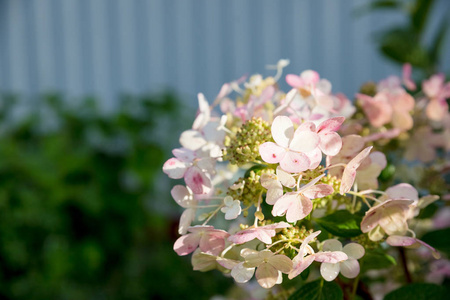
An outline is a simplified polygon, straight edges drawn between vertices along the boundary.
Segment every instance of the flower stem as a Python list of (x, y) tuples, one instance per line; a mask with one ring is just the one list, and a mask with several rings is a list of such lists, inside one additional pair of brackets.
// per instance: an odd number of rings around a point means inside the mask
[(403, 270), (407, 284), (412, 283), (412, 277), (408, 269), (407, 263), (407, 259), (405, 250), (403, 247), (399, 247), (400, 258), (401, 258)]

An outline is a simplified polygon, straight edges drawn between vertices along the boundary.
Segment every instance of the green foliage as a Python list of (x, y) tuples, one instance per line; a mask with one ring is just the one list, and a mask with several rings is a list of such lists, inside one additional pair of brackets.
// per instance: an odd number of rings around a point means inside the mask
[(317, 223), (331, 234), (341, 237), (347, 237), (345, 238), (355, 237), (361, 235), (360, 224), (362, 219), (360, 216), (353, 214), (346, 210), (339, 210), (331, 214), (316, 220)]
[(321, 279), (314, 281), (306, 284), (292, 294), (287, 300), (343, 300), (343, 293), (339, 285), (335, 281), (329, 282), (324, 281)]
[[(13, 299), (202, 299), (224, 290), (230, 280), (206, 278), (202, 273), (186, 276), (192, 268), (188, 259), (176, 255), (172, 249), (176, 234), (177, 214), (172, 220), (158, 211), (176, 209), (168, 190), (161, 194), (157, 188), (162, 165), (169, 153), (171, 142), (179, 136), (168, 134), (181, 126), (179, 103), (171, 94), (140, 98), (124, 97), (118, 111), (107, 114), (100, 112), (93, 99), (88, 99), (78, 106), (74, 106), (55, 95), (45, 97), (36, 102), (24, 104), (14, 97), (3, 97), (0, 118), (0, 241), (0, 298)], [(26, 106), (30, 112), (20, 118), (14, 117), (16, 109)], [(192, 289), (192, 281), (196, 281), (196, 288)]]
[(434, 247), (438, 250), (443, 252), (447, 254), (445, 255), (450, 255), (450, 228), (444, 228), (446, 229), (441, 229), (433, 231), (431, 231), (425, 234), (421, 239), (423, 241)]
[(406, 63), (410, 63), (415, 67), (422, 70), (424, 74), (428, 76), (437, 71), (440, 63), (447, 34), (448, 25), (448, 21), (445, 17), (439, 22), (439, 26), (432, 35), (431, 43), (426, 43), (424, 36), (431, 17), (431, 13), (435, 4), (435, 0), (422, 0), (404, 1), (394, 0), (390, 1), (380, 0), (374, 0), (367, 5), (363, 6), (356, 10), (357, 16), (368, 12), (382, 9), (387, 10), (396, 11), (407, 16), (408, 22), (399, 26), (387, 29), (377, 33), (378, 38), (379, 50), (388, 58), (400, 64)]
[(408, 300), (412, 299), (417, 300), (428, 300), (432, 299), (435, 300), (448, 299), (446, 295), (446, 291), (444, 287), (433, 284), (427, 283), (414, 283), (402, 287), (398, 289), (391, 292), (385, 296), (384, 300)]
[(385, 269), (396, 265), (397, 264), (395, 258), (387, 254), (382, 251), (376, 250), (367, 250), (365, 254), (361, 260), (360, 259), (361, 265), (361, 273), (363, 273), (367, 271), (367, 270), (380, 269)]

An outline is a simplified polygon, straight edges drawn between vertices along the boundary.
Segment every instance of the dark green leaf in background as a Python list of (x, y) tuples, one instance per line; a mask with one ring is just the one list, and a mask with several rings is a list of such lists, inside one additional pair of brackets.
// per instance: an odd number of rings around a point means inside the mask
[(384, 300), (441, 300), (448, 299), (445, 288), (434, 284), (426, 283), (414, 283), (402, 287), (398, 289), (391, 292), (385, 296)]
[(360, 228), (360, 224), (362, 219), (360, 216), (353, 214), (346, 210), (339, 210), (334, 213), (326, 216), (322, 218), (316, 220), (317, 223), (331, 234), (341, 237), (355, 237), (362, 234)]
[(329, 282), (323, 280), (323, 279), (317, 280), (306, 284), (292, 294), (287, 300), (343, 300), (343, 293), (339, 285), (335, 281)]

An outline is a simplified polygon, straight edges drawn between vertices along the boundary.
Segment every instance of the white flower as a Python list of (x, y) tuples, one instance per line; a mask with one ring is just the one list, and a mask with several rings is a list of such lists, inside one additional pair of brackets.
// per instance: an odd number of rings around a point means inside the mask
[(240, 202), (239, 200), (235, 200), (230, 196), (226, 196), (224, 199), (224, 204), (225, 206), (221, 208), (221, 212), (225, 213), (225, 219), (228, 220), (236, 219), (240, 214), (242, 210), (241, 209)]
[(335, 279), (340, 272), (344, 277), (351, 278), (355, 278), (359, 274), (360, 270), (359, 262), (356, 260), (364, 256), (365, 252), (364, 248), (360, 245), (356, 243), (350, 243), (343, 247), (340, 241), (334, 239), (330, 239), (325, 241), (323, 245), (323, 251), (342, 251), (348, 256), (347, 260), (336, 263), (331, 263), (323, 262), (320, 268), (320, 272), (323, 278), (327, 281), (331, 281)]

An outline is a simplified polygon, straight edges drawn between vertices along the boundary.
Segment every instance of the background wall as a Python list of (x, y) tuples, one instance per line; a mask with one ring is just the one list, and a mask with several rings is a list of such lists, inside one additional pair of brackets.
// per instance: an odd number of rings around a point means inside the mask
[[(399, 73), (399, 68), (383, 59), (377, 51), (373, 41), (373, 31), (405, 21), (403, 17), (393, 13), (373, 13), (357, 18), (354, 11), (370, 1), (354, 0), (341, 1), (331, 0), (285, 0), (281, 1), (261, 0), (197, 0), (193, 1), (179, 0), (38, 0), (0, 0), (0, 92), (15, 92), (31, 97), (44, 92), (58, 91), (75, 100), (87, 94), (100, 97), (104, 108), (113, 109), (120, 93), (141, 93), (169, 88), (175, 89), (191, 107), (196, 107), (196, 94), (201, 91), (209, 98), (214, 97), (222, 84), (248, 73), (273, 74), (265, 70), (266, 64), (274, 64), (281, 58), (289, 58), (292, 62), (285, 72), (298, 73), (307, 68), (315, 69), (334, 84), (333, 90), (353, 95), (364, 81), (381, 79), (391, 73)], [(441, 0), (436, 7), (436, 15), (443, 12), (438, 8), (449, 4), (447, 0)]]

